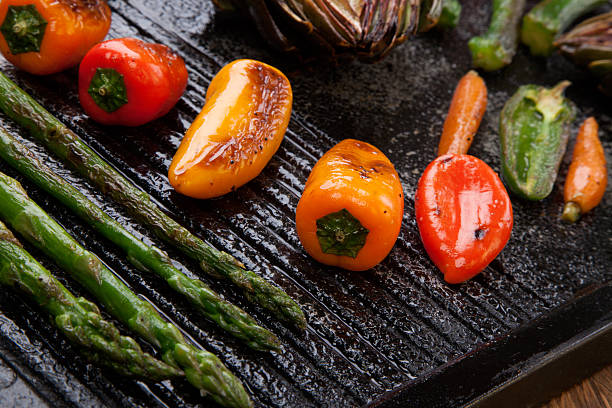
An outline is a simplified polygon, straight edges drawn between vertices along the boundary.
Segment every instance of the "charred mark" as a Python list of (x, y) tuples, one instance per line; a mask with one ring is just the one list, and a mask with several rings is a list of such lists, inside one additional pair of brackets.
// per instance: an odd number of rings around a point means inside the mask
[(477, 240), (481, 240), (484, 239), (485, 235), (486, 235), (487, 231), (486, 229), (482, 229), (478, 228), (480, 229), (476, 229), (474, 233), (475, 237)]

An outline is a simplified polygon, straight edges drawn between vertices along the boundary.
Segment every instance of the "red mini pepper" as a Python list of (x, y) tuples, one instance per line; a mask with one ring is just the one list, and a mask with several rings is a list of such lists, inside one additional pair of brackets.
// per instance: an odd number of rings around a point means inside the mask
[(415, 198), (415, 214), (422, 241), (427, 252), (434, 263), (444, 274), (445, 280), (450, 283), (460, 283), (473, 277), (485, 268), (501, 251), (509, 239), (513, 223), (513, 217), (510, 199), (499, 177), (488, 165), (478, 158), (469, 155), (447, 154), (437, 158), (429, 164), (419, 181)]
[(79, 96), (82, 107), (91, 118), (100, 123), (112, 125), (138, 126), (167, 114), (180, 98), (186, 87), (188, 74), (183, 59), (165, 45), (148, 43), (134, 38), (122, 38), (106, 41), (95, 46), (84, 56), (79, 69)]

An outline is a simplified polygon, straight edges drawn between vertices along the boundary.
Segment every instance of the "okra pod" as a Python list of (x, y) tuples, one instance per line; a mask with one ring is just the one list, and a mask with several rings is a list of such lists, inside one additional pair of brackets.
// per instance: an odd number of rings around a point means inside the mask
[(530, 12), (524, 16), (521, 31), (521, 41), (529, 47), (532, 54), (539, 56), (547, 56), (551, 54), (554, 48), (553, 44), (556, 37), (564, 31), (574, 20), (597, 7), (606, 4), (608, 0), (544, 0), (536, 5)]
[(552, 190), (559, 166), (567, 145), (571, 124), (575, 116), (575, 108), (572, 102), (563, 96), (564, 89), (571, 84), (567, 81), (563, 81), (551, 89), (535, 85), (521, 86), (505, 105), (501, 112), (500, 125), (500, 147), (503, 177), (506, 184), (517, 195), (532, 200), (541, 200), (548, 196)]
[(484, 35), (475, 37), (470, 40), (468, 44), (472, 55), (473, 65), (488, 71), (492, 71), (497, 70), (511, 63), (517, 49), (520, 19), (525, 6), (525, 0), (493, 0), (493, 11), (490, 24), (487, 31)]

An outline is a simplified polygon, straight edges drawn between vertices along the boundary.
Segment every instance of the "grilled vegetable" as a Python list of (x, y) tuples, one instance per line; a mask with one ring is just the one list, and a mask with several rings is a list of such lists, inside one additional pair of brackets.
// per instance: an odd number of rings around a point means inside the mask
[(530, 47), (531, 54), (539, 56), (547, 56), (551, 54), (554, 48), (553, 43), (556, 37), (562, 33), (574, 20), (599, 6), (606, 4), (608, 0), (544, 0), (539, 3), (523, 18), (523, 22), (521, 30), (521, 39), (523, 43)]
[(155, 247), (147, 245), (132, 235), (80, 192), (42, 163), (21, 143), (0, 127), (0, 157), (44, 190), (55, 197), (104, 236), (126, 252), (127, 258), (134, 266), (144, 271), (150, 271), (160, 276), (176, 291), (182, 294), (201, 312), (225, 330), (246, 342), (250, 347), (260, 350), (274, 350), (279, 348), (279, 340), (274, 334), (259, 326), (255, 320), (241, 309), (224, 300), (200, 280), (189, 278), (176, 268), (167, 254)]
[(571, 83), (564, 81), (550, 89), (534, 85), (521, 86), (505, 105), (501, 112), (500, 125), (500, 143), (501, 157), (504, 180), (515, 194), (531, 200), (540, 200), (549, 195), (552, 190), (559, 166), (567, 145), (571, 124), (575, 115), (573, 103), (563, 96), (563, 91)]
[(167, 114), (180, 98), (186, 87), (188, 75), (183, 59), (165, 45), (149, 43), (133, 38), (121, 38), (106, 41), (95, 46), (85, 55), (79, 67), (79, 99), (84, 110), (95, 121), (110, 125), (138, 126)]
[(82, 285), (103, 304), (110, 313), (161, 351), (163, 360), (168, 364), (179, 367), (183, 370), (188, 381), (222, 405), (230, 407), (250, 407), (251, 403), (239, 380), (211, 353), (193, 346), (184, 339), (177, 327), (163, 319), (152, 306), (133, 293), (128, 287), (93, 254), (87, 251), (60, 226), (31, 200), (18, 182), (0, 172), (0, 218), (29, 242), (52, 259)]
[(604, 151), (598, 136), (598, 124), (594, 118), (590, 117), (584, 121), (580, 128), (574, 149), (571, 163), (565, 183), (564, 192), (565, 205), (563, 210), (562, 219), (569, 222), (576, 222), (581, 215), (591, 210), (601, 202), (607, 185), (607, 171)]
[(399, 177), (393, 166), (380, 150), (367, 143), (347, 138), (334, 146), (315, 164), (307, 181), (296, 211), (296, 227), (299, 238), (306, 251), (316, 260), (325, 264), (358, 271), (371, 268), (383, 260), (393, 247), (399, 234), (403, 213), (404, 197)]
[(493, 5), (493, 11), (489, 27), (485, 35), (472, 38), (468, 44), (472, 55), (473, 65), (488, 71), (498, 70), (511, 63), (512, 59), (516, 52), (518, 40), (520, 19), (522, 15), (525, 4), (525, 0), (494, 0)]
[(249, 300), (269, 309), (279, 318), (304, 329), (306, 323), (305, 317), (299, 306), (281, 289), (275, 286), (253, 272), (245, 269), (243, 265), (230, 255), (209, 246), (160, 210), (149, 195), (136, 187), (92, 150), (73, 132), (53, 116), (4, 75), (0, 72), (0, 109), (8, 116), (24, 127), (37, 139), (73, 168), (97, 186), (105, 193), (127, 209), (129, 213), (149, 228), (161, 239), (173, 245), (190, 257), (198, 261), (203, 271), (215, 277), (225, 277), (241, 288)]
[(64, 335), (73, 343), (87, 350), (87, 355), (125, 375), (132, 375), (156, 381), (178, 376), (182, 374), (179, 370), (162, 362), (143, 352), (138, 344), (130, 337), (122, 336), (113, 324), (103, 319), (96, 305), (82, 297), (78, 299), (22, 248), (4, 224), (0, 221), (0, 284), (17, 289), (32, 299), (52, 316), (55, 324)]
[(444, 279), (450, 283), (460, 283), (471, 278), (483, 270), (502, 250), (510, 237), (513, 221), (511, 202), (501, 181), (497, 175), (486, 163), (470, 155), (447, 154), (437, 158), (429, 164), (418, 183), (415, 199), (415, 215), (421, 238), (427, 252), (434, 263), (444, 274)]
[(0, 50), (6, 59), (21, 69), (34, 74), (43, 75), (55, 73), (77, 65), (90, 48), (105, 37), (109, 29), (111, 21), (111, 11), (104, 0), (5, 0), (0, 2)]
[(442, 0), (442, 10), (438, 22), (436, 26), (443, 29), (448, 29), (456, 27), (459, 21), (461, 13), (462, 7), (458, 0)]
[(216, 5), (224, 9), (240, 9), (249, 15), (266, 41), (279, 50), (286, 51), (295, 50), (296, 46), (313, 48), (317, 51), (334, 56), (354, 56), (365, 61), (375, 61), (383, 57), (394, 47), (412, 36), (418, 31), (424, 31), (434, 25), (442, 12), (441, 0), (361, 0), (357, 1), (339, 0), (324, 2), (315, 2), (308, 0), (215, 0)]
[(573, 60), (577, 65), (586, 67), (593, 73), (601, 79), (600, 90), (609, 96), (612, 96), (612, 12), (608, 12), (589, 19), (583, 22), (561, 37), (555, 42), (555, 46), (559, 48), (562, 54)]
[(458, 154), (466, 154), (471, 144), (486, 110), (487, 102), (487, 89), (484, 80), (474, 71), (469, 71), (459, 82), (455, 90), (451, 103), (449, 111), (444, 124), (443, 130), (438, 149), (438, 156), (449, 153)]
[(280, 71), (266, 64), (257, 61), (244, 59), (235, 61), (223, 67), (211, 82), (207, 90), (205, 106), (187, 131), (174, 157), (169, 170), (169, 181), (177, 191), (188, 196), (201, 199), (216, 197), (230, 192), (248, 182), (259, 174), (277, 150), (283, 138), (290, 119), (292, 100), (291, 88), (288, 80)]

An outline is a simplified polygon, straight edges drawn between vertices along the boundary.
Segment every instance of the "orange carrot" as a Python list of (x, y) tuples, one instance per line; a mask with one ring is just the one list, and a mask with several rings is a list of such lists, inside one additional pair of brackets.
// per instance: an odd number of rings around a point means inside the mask
[(579, 131), (573, 153), (572, 160), (566, 180), (564, 190), (564, 196), (565, 204), (562, 216), (564, 221), (575, 222), (583, 214), (589, 211), (600, 203), (605, 192), (607, 181), (607, 172), (604, 151), (598, 136), (598, 124), (593, 117), (589, 117), (582, 124)]
[(484, 81), (475, 71), (471, 70), (460, 80), (455, 90), (447, 117), (444, 124), (443, 130), (438, 149), (438, 156), (446, 154), (466, 154), (477, 131), (486, 109), (487, 101), (487, 89)]

